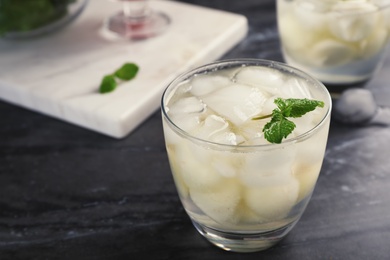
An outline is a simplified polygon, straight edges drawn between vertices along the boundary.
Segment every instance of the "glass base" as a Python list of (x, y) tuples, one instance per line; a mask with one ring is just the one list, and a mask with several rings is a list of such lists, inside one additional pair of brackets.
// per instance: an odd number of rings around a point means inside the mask
[(162, 13), (152, 12), (146, 16), (142, 17), (137, 17), (133, 18), (125, 16), (123, 12), (119, 12), (119, 13), (113, 16), (108, 18), (105, 23), (105, 29), (109, 32), (120, 38), (133, 39), (145, 39), (156, 36), (164, 32), (170, 23), (170, 20), (168, 16)]
[(237, 233), (239, 232), (229, 233), (209, 228), (192, 220), (193, 224), (200, 234), (213, 244), (227, 251), (247, 253), (266, 250), (274, 245), (284, 238), (295, 225), (297, 222), (297, 220), (283, 227), (276, 230), (258, 233)]
[(50, 22), (37, 28), (26, 31), (18, 31), (8, 32), (4, 34), (4, 35), (0, 37), (9, 40), (24, 40), (32, 38), (37, 37), (51, 33), (56, 32), (68, 25), (72, 22), (76, 20), (86, 7), (88, 3), (88, 0), (77, 0), (67, 6), (64, 6), (64, 9), (60, 9), (55, 12), (56, 18)]

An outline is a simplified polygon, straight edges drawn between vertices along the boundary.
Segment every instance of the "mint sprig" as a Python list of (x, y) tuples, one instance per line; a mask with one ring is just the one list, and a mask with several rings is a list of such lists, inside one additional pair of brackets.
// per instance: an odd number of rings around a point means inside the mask
[(99, 92), (101, 93), (105, 93), (112, 92), (117, 87), (117, 83), (114, 76), (112, 75), (107, 75), (105, 76), (104, 76), (100, 85)]
[(286, 118), (297, 118), (302, 116), (309, 112), (313, 111), (318, 107), (324, 107), (324, 102), (315, 100), (303, 99), (287, 99), (277, 98), (273, 101), (278, 107), (272, 111), (272, 114), (263, 116), (252, 118), (252, 120), (258, 120), (272, 117), (271, 118), (271, 122), (266, 123), (263, 129), (265, 139), (272, 143), (282, 143), (283, 138), (287, 138), (288, 135), (292, 133), (296, 126), (295, 123)]
[(115, 71), (114, 75), (118, 78), (122, 80), (126, 80), (127, 81), (133, 79), (136, 75), (139, 69), (139, 68), (136, 64), (132, 63), (125, 63), (121, 68)]
[(136, 64), (132, 63), (126, 63), (123, 65), (112, 74), (104, 76), (102, 80), (99, 88), (99, 92), (103, 94), (108, 93), (113, 91), (117, 88), (118, 84), (118, 82), (123, 81), (128, 81), (134, 78), (137, 74), (139, 70), (139, 68)]

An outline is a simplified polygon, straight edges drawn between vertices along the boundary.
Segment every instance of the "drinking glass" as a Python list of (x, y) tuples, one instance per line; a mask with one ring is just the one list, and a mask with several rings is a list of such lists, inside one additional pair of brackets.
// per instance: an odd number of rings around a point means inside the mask
[[(225, 250), (239, 252), (249, 252), (267, 249), (285, 237), (301, 217), (309, 201), (316, 183), (322, 164), (327, 141), (331, 110), (331, 98), (329, 92), (322, 83), (303, 72), (288, 65), (272, 61), (253, 59), (241, 59), (216, 62), (194, 69), (179, 76), (169, 84), (162, 97), (161, 109), (166, 147), (173, 177), (181, 202), (196, 229), (210, 242)], [(261, 128), (268, 120), (251, 120), (255, 114), (269, 112), (274, 109), (272, 100), (276, 97), (289, 98), (309, 98), (323, 101), (325, 105), (296, 120), (296, 128), (289, 138), (278, 144), (270, 143), (265, 140)]]
[(277, 15), (278, 25), (282, 46), (283, 55), (287, 63), (306, 71), (327, 85), (336, 86), (360, 85), (371, 78), (383, 63), (388, 47), (390, 36), (390, 1), (378, 0), (356, 1), (334, 0), (277, 0)]
[(121, 38), (138, 40), (136, 39), (146, 39), (163, 33), (167, 28), (170, 23), (169, 17), (165, 14), (161, 12), (155, 11), (149, 7), (149, 4), (147, 0), (115, 0), (122, 3), (122, 11), (108, 18), (105, 23), (105, 28), (113, 34)]

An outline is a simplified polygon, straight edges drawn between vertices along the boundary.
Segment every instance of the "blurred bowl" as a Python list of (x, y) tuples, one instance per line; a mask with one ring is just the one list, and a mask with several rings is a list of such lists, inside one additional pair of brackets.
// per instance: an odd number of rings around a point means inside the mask
[[(89, 0), (73, 0), (75, 1), (48, 0), (48, 5), (52, 5), (52, 10), (45, 15), (44, 14), (38, 15), (40, 10), (30, 10), (26, 15), (30, 17), (23, 17), (27, 19), (16, 20), (14, 25), (16, 29), (9, 30), (2, 33), (0, 27), (0, 38), (9, 39), (25, 39), (43, 35), (60, 30), (61, 29), (76, 19), (83, 11)], [(8, 15), (15, 15), (13, 7), (5, 10), (6, 7), (0, 7), (4, 9), (0, 11), (0, 13), (10, 11), (2, 15)], [(25, 1), (26, 9), (31, 7), (35, 4), (28, 4), (28, 1)], [(21, 3), (17, 3), (19, 12)], [(33, 14), (32, 17), (28, 15)], [(11, 3), (10, 6), (15, 4)]]

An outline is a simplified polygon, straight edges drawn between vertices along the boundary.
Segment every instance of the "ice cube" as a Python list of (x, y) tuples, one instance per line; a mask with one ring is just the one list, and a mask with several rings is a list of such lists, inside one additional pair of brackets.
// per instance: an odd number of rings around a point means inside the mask
[[(215, 160), (211, 163), (211, 167), (212, 167), (222, 176), (229, 178), (235, 177), (237, 173), (237, 169), (231, 165), (231, 161), (229, 161), (226, 159), (217, 159), (219, 160)], [(230, 158), (233, 159), (234, 161), (234, 158)]]
[(294, 146), (285, 146), (277, 149), (263, 151), (250, 154), (246, 154), (239, 176), (242, 183), (249, 187), (261, 187), (279, 185), (290, 181), (292, 170), (292, 165), (295, 158), (296, 151)]
[[(370, 58), (370, 57), (379, 53), (386, 48), (386, 44), (390, 36), (390, 31), (387, 29), (383, 27), (378, 27), (373, 32), (367, 40), (363, 41), (362, 41), (361, 45), (362, 51), (362, 56), (365, 58)], [(390, 12), (389, 15), (390, 17)]]
[(299, 182), (291, 177), (289, 182), (280, 185), (274, 186), (266, 186), (258, 188), (249, 188), (245, 189), (244, 194), (244, 200), (250, 209), (252, 210), (261, 217), (270, 220), (278, 220), (284, 218), (290, 211), (297, 201), (299, 189)]
[(193, 201), (204, 213), (215, 221), (223, 226), (236, 223), (240, 220), (237, 212), (237, 208), (241, 199), (241, 189), (238, 183), (232, 179), (228, 179), (224, 182), (221, 182), (219, 186), (211, 189), (200, 191), (199, 190), (190, 188), (190, 195)]
[(171, 116), (171, 119), (175, 124), (177, 126), (181, 129), (189, 133), (193, 133), (197, 128), (199, 128), (201, 120), (200, 116), (191, 114), (192, 115), (184, 115), (180, 114), (182, 115), (175, 115)]
[(201, 100), (196, 97), (190, 96), (192, 97), (186, 97), (178, 100), (173, 104), (169, 107), (168, 114), (171, 115), (184, 114), (199, 113), (197, 114), (204, 112), (206, 108), (205, 104)]
[[(238, 126), (237, 132), (243, 136), (245, 140), (242, 144), (243, 145), (259, 145), (266, 144), (269, 142), (265, 140), (262, 130), (264, 126), (264, 125), (269, 121), (265, 119), (263, 120), (249, 120), (243, 124), (239, 127)], [(266, 113), (261, 113), (264, 114)]]
[[(331, 7), (337, 0), (320, 1), (316, 0), (299, 0), (294, 2), (294, 10), (293, 8), (294, 15), (299, 22), (300, 26), (301, 26), (310, 30), (314, 30), (323, 31), (326, 27), (327, 23), (326, 14), (331, 8)], [(305, 42), (307, 37), (305, 36)], [(299, 39), (302, 41), (302, 38)]]
[[(383, 6), (389, 5), (388, 0), (378, 0), (384, 2), (379, 5), (379, 4), (377, 5), (381, 7), (381, 13), (380, 11), (381, 16), (381, 20), (382, 20), (384, 26), (389, 30), (390, 30), (390, 8), (388, 6), (386, 7)], [(380, 27), (379, 25), (378, 27)]]
[(275, 99), (281, 96), (273, 96), (268, 99), (267, 100), (264, 104), (262, 112), (262, 115), (267, 115), (272, 114), (272, 111), (276, 108), (277, 108), (276, 104), (274, 102)]
[(227, 77), (221, 76), (215, 76), (205, 75), (201, 74), (194, 77), (191, 81), (191, 89), (190, 91), (193, 95), (198, 96), (202, 96), (210, 93), (220, 88), (228, 85), (231, 84), (231, 80)]
[(174, 132), (170, 126), (169, 122), (168, 124), (165, 118), (163, 118), (163, 119), (164, 137), (166, 145), (174, 145), (181, 142), (181, 138), (175, 131)]
[(332, 6), (340, 0), (323, 0), (317, 1), (319, 0), (299, 0), (297, 1), (296, 2), (297, 6), (299, 6), (308, 10), (319, 13), (324, 13), (330, 10)]
[[(243, 124), (237, 127), (237, 132), (245, 138), (245, 142), (241, 145), (264, 145), (270, 143), (265, 139), (263, 129), (265, 125), (269, 122), (270, 118), (265, 118), (263, 119), (249, 120)], [(268, 99), (264, 104), (263, 109), (260, 114), (255, 116), (262, 116), (271, 115), (276, 106), (274, 102), (275, 97), (273, 97)]]
[(236, 134), (229, 129), (229, 125), (227, 121), (223, 118), (219, 116), (213, 115), (209, 115), (200, 126), (194, 134), (196, 137), (213, 142), (221, 144), (236, 145), (244, 142), (246, 140), (241, 136)]
[(383, 7), (389, 4), (388, 0), (369, 0), (369, 1), (378, 7)]
[[(306, 28), (302, 26), (294, 15), (289, 10), (278, 14), (278, 27), (279, 33), (283, 42), (283, 46), (290, 52), (299, 51), (304, 51), (307, 46), (311, 44), (315, 38), (313, 33)], [(305, 39), (304, 41), (301, 39)]]
[(256, 214), (253, 210), (248, 207), (244, 201), (241, 201), (237, 211), (239, 212), (240, 222), (239, 224), (242, 224), (238, 227), (242, 230), (253, 230), (253, 225), (262, 224), (262, 227), (268, 220), (265, 218), (263, 218)]
[(294, 177), (298, 180), (299, 184), (299, 192), (297, 200), (297, 203), (308, 196), (313, 190), (317, 181), (318, 177), (321, 167), (321, 163), (315, 163), (313, 164), (309, 162), (307, 163), (300, 163), (296, 165), (293, 167)]
[(223, 118), (219, 116), (213, 115), (208, 115), (204, 121), (196, 134), (197, 137), (207, 140), (211, 140), (212, 136), (225, 131), (229, 126), (228, 122)]
[(262, 106), (266, 100), (266, 96), (257, 88), (250, 87), (244, 85), (234, 84), (216, 91), (207, 95), (202, 98), (205, 104), (219, 115), (225, 118), (234, 124), (239, 125), (246, 121), (250, 119), (261, 112)]
[(220, 133), (219, 133), (212, 137), (211, 140), (212, 141), (216, 143), (231, 145), (238, 145), (243, 143), (246, 141), (245, 138), (232, 132), (228, 131)]
[[(168, 112), (170, 118), (173, 123), (181, 129), (191, 134), (200, 127), (201, 119), (204, 115), (203, 115), (207, 110), (205, 105), (202, 101), (195, 97), (187, 97), (182, 99), (177, 100), (173, 105), (169, 107)], [(177, 138), (180, 137), (170, 129), (169, 124), (164, 121), (165, 137), (168, 142), (178, 142)]]
[(295, 118), (289, 118), (290, 121), (294, 122), (296, 126), (294, 130), (293, 131), (293, 135), (296, 136), (301, 135), (309, 131), (315, 127), (314, 118), (316, 111), (312, 111), (306, 114), (301, 117)]
[(329, 15), (328, 22), (329, 28), (333, 35), (345, 41), (350, 42), (356, 42), (360, 41), (369, 36), (371, 32), (375, 30), (379, 17), (378, 7), (371, 3), (364, 1), (339, 1), (332, 7), (332, 11)]
[(172, 146), (167, 146), (167, 151), (170, 164), (171, 170), (174, 180), (176, 186), (179, 194), (181, 198), (187, 198), (189, 194), (189, 189), (187, 185), (185, 183), (180, 172), (181, 168), (176, 159), (174, 148), (170, 147)]
[(266, 96), (274, 95), (279, 93), (279, 88), (284, 82), (284, 75), (280, 72), (270, 68), (264, 67), (245, 67), (238, 72), (235, 76), (236, 82), (240, 84), (245, 84), (254, 87), (259, 88), (263, 92), (262, 96)]
[(321, 67), (324, 66), (335, 66), (345, 64), (352, 60), (356, 54), (357, 50), (352, 46), (347, 45), (347, 44), (330, 39), (326, 39), (319, 42), (315, 44), (312, 48), (308, 50), (308, 55), (311, 59), (311, 63), (315, 66)]
[(191, 189), (191, 188), (199, 190), (208, 189), (217, 186), (221, 181), (223, 177), (210, 166), (212, 158), (209, 153), (206, 149), (194, 144), (190, 143), (190, 141), (184, 141), (179, 145), (175, 146), (175, 150), (173, 156), (175, 157), (177, 173), (181, 174), (181, 176), (185, 184)]
[(281, 89), (281, 97), (284, 98), (298, 98), (300, 99), (305, 98), (312, 99), (312, 96), (309, 89), (308, 84), (305, 80), (298, 78), (289, 78)]
[[(323, 125), (320, 129), (317, 129), (318, 132), (314, 134), (307, 139), (303, 141), (296, 144), (297, 148), (297, 158), (302, 158), (306, 161), (310, 162), (311, 163), (318, 163), (323, 161), (325, 150), (327, 139), (328, 131), (328, 127), (327, 125)], [(329, 122), (325, 123), (329, 125)]]

